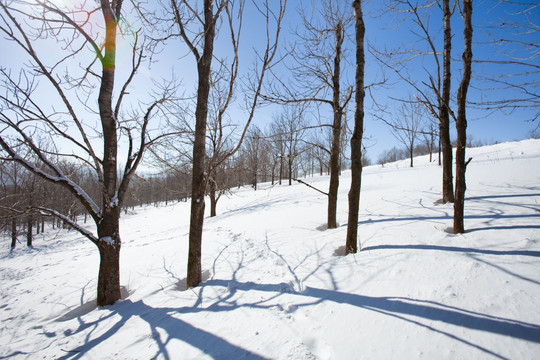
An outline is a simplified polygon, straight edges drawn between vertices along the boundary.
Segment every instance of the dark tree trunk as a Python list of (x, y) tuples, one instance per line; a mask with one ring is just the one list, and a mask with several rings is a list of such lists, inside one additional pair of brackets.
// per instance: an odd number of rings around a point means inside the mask
[(215, 178), (215, 176), (212, 176), (210, 180), (209, 186), (210, 186), (209, 192), (210, 206), (210, 217), (215, 217), (217, 214), (216, 208), (217, 206), (217, 195), (216, 197), (217, 189), (217, 184)]
[(354, 0), (353, 5), (355, 17), (356, 51), (356, 63), (355, 86), (356, 90), (355, 101), (354, 129), (351, 141), (351, 187), (348, 196), (348, 202), (349, 208), (347, 234), (346, 240), (345, 253), (356, 253), (358, 249), (358, 226), (362, 168), (362, 146), (365, 90), (364, 92), (364, 69), (365, 65), (364, 44), (365, 26), (363, 20), (362, 5), (360, 0)]
[(255, 189), (253, 190), (257, 190), (258, 180), (257, 176), (258, 170), (258, 165), (256, 161), (252, 170), (253, 170), (252, 177), (252, 187)]
[(444, 24), (444, 42), (443, 65), (443, 82), (442, 101), (439, 101), (440, 137), (442, 149), (443, 183), (442, 187), (443, 203), (454, 202), (453, 183), (453, 160), (452, 147), (450, 139), (449, 103), (450, 99), (451, 77), (451, 47), (452, 45), (451, 22), (450, 22), (452, 13), (449, 4), (449, 0), (443, 0)]
[(97, 306), (104, 306), (111, 305), (121, 298), (120, 285), (119, 255), (121, 244), (119, 234), (119, 216), (118, 203), (111, 203), (111, 199), (116, 199), (117, 193), (117, 124), (115, 115), (112, 107), (115, 76), (117, 19), (120, 7), (113, 9), (109, 2), (101, 1), (102, 9), (106, 24), (105, 33), (104, 56), (102, 60), (102, 69), (101, 86), (99, 91), (98, 102), (100, 117), (103, 133), (103, 196), (102, 201), (103, 205), (102, 216), (97, 224), (98, 240), (97, 244), (100, 255), (100, 261), (98, 277), (97, 300)]
[(104, 306), (111, 305), (121, 298), (120, 283), (120, 266), (119, 262), (120, 256), (120, 247), (115, 246), (114, 243), (120, 244), (120, 239), (114, 239), (110, 242), (106, 241), (100, 241), (98, 245), (100, 260), (98, 278), (97, 305), (100, 306)]
[(27, 218), (27, 247), (32, 247), (33, 245), (33, 219), (32, 215), (28, 215)]
[(332, 139), (330, 159), (330, 181), (328, 195), (328, 213), (327, 226), (329, 230), (337, 227), (337, 207), (340, 167), (340, 156), (341, 134), (343, 110), (340, 105), (340, 69), (342, 52), (343, 36), (343, 27), (340, 22), (336, 28), (335, 32), (336, 40), (336, 44), (334, 63), (334, 72), (332, 78), (333, 97), (332, 104), (334, 118), (332, 128)]
[(464, 206), (466, 186), (466, 182), (465, 175), (467, 163), (465, 162), (466, 136), (467, 121), (466, 116), (466, 105), (467, 93), (471, 77), (472, 57), (472, 0), (463, 0), (464, 38), (464, 51), (462, 56), (463, 62), (463, 77), (460, 84), (457, 97), (458, 107), (458, 112), (456, 122), (457, 138), (456, 161), (456, 184), (454, 210), (454, 217), (453, 232), (456, 234), (464, 232)]
[(289, 186), (293, 185), (292, 184), (293, 172), (292, 170), (293, 160), (291, 155), (289, 155), (288, 160), (288, 168), (289, 174), (288, 178)]
[(282, 185), (283, 169), (283, 156), (280, 156), (280, 161), (279, 178), (279, 185)]
[(202, 238), (204, 218), (206, 182), (205, 172), (206, 134), (208, 106), (208, 101), (210, 86), (211, 63), (213, 54), (213, 49), (215, 33), (215, 25), (213, 13), (213, 0), (204, 0), (204, 40), (202, 56), (198, 57), (198, 52), (196, 52), (198, 73), (198, 80), (197, 101), (195, 113), (195, 138), (193, 148), (193, 164), (192, 185), (191, 212), (189, 238), (189, 247), (187, 273), (187, 287), (194, 287), (200, 284), (202, 280), (201, 258), (202, 250)]
[(440, 137), (439, 136), (438, 149), (438, 165), (441, 166), (441, 153), (442, 149)]
[[(330, 171), (330, 180), (328, 196), (328, 213), (327, 226), (329, 230), (337, 227), (337, 205), (339, 182), (340, 165), (339, 156), (340, 147), (339, 142), (341, 127), (339, 126), (333, 126), (333, 137), (331, 149), (330, 163), (329, 167)], [(337, 121), (337, 115), (335, 115), (336, 118), (334, 122)]]
[(97, 228), (99, 238), (97, 244), (100, 256), (100, 260), (98, 276), (97, 306), (105, 306), (114, 304), (117, 300), (121, 299), (120, 282), (120, 266), (119, 261), (120, 257), (121, 241), (119, 233), (120, 208), (116, 207), (105, 207), (102, 219)]
[(14, 217), (11, 221), (11, 249), (13, 249), (16, 247), (17, 239), (17, 222), (15, 218)]

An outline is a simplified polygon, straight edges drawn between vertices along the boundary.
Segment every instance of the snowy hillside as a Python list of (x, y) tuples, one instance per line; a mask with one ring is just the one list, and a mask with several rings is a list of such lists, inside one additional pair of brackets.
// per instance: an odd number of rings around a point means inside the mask
[[(495, 358), (532, 359), (540, 357), (540, 140), (529, 140), (467, 150), (473, 159), (468, 168), (465, 213), (466, 234), (454, 236), (446, 230), (452, 226), (452, 205), (440, 205), (441, 168), (424, 157), (415, 159), (415, 168), (408, 168), (407, 161), (364, 169), (359, 228), (362, 251), (355, 255), (341, 256), (346, 235), (347, 195), (351, 175), (345, 171), (340, 180), (339, 229), (325, 231), (326, 197), (303, 185), (263, 186), (258, 192), (244, 187), (218, 203), (218, 217), (206, 219), (203, 248), (204, 283), (195, 289), (185, 289), (189, 203), (182, 203), (171, 206), (139, 208), (122, 219), (121, 279), (126, 298), (112, 306), (95, 309), (98, 256), (95, 246), (72, 231), (49, 232), (35, 240), (34, 250), (20, 246), (10, 253), (6, 238), (0, 251), (0, 358), (21, 359), (383, 359)], [(328, 176), (303, 179), (316, 187), (327, 190)]]

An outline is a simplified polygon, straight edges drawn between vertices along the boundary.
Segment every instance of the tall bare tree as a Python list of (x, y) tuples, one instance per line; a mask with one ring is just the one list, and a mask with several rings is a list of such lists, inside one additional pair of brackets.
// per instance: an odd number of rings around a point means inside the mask
[[(219, 157), (206, 161), (206, 137), (208, 118), (209, 95), (211, 90), (212, 76), (221, 72), (212, 69), (212, 61), (214, 57), (214, 42), (216, 38), (218, 22), (222, 21), (229, 32), (233, 59), (228, 67), (228, 82), (221, 107), (218, 112), (217, 119), (219, 125), (231, 105), (236, 87), (238, 73), (240, 32), (244, 9), (244, 1), (222, 0), (204, 0), (201, 9), (194, 2), (186, 0), (171, 0), (171, 7), (178, 33), (196, 60), (198, 82), (195, 109), (195, 123), (192, 162), (192, 183), (188, 262), (187, 271), (187, 287), (196, 287), (202, 280), (201, 258), (205, 203), (205, 196), (210, 179), (208, 175), (240, 149), (244, 138), (258, 106), (260, 93), (266, 72), (272, 65), (278, 46), (278, 41), (287, 0), (272, 4), (267, 0), (262, 3), (253, 1), (252, 5), (265, 19), (265, 48), (262, 53), (256, 54), (258, 67), (256, 74), (248, 78), (250, 98), (246, 100), (247, 116), (236, 144), (230, 147), (225, 153), (221, 152)], [(222, 148), (222, 138), (218, 137), (218, 149)]]
[(302, 107), (297, 104), (287, 105), (278, 113), (274, 115), (270, 130), (273, 132), (272, 139), (276, 144), (276, 148), (280, 149), (280, 161), (286, 163), (287, 169), (288, 184), (292, 186), (292, 179), (295, 177), (294, 172), (294, 165), (297, 159), (305, 150), (303, 138), (306, 131), (306, 124)]
[(290, 68), (292, 75), (292, 81), (287, 82), (276, 75), (272, 86), (267, 89), (265, 96), (267, 100), (282, 104), (299, 103), (310, 103), (319, 106), (329, 106), (331, 110), (331, 119), (332, 136), (329, 161), (330, 177), (328, 197), (327, 227), (331, 229), (337, 227), (337, 203), (341, 163), (340, 159), (342, 140), (343, 118), (352, 95), (352, 86), (344, 86), (347, 79), (343, 77), (344, 61), (344, 49), (346, 38), (346, 29), (350, 22), (350, 12), (345, 10), (338, 1), (322, 1), (318, 6), (313, 8), (313, 14), (319, 13), (317, 17), (309, 13), (306, 6), (299, 10), (304, 32), (297, 32), (298, 42), (296, 47), (290, 50), (292, 61)]
[(346, 240), (345, 253), (356, 253), (358, 245), (358, 229), (359, 207), (361, 186), (362, 164), (362, 144), (364, 121), (364, 99), (365, 95), (364, 84), (365, 57), (364, 50), (365, 25), (364, 25), (361, 0), (354, 0), (352, 4), (355, 16), (356, 63), (355, 86), (356, 90), (355, 101), (354, 130), (351, 138), (351, 187), (349, 193), (349, 209), (347, 233)]
[[(450, 0), (442, 0), (444, 31), (443, 64), (443, 72), (442, 95), (440, 89), (440, 85), (438, 86), (437, 97), (437, 101), (439, 113), (439, 137), (442, 147), (442, 163), (443, 169), (442, 198), (443, 203), (454, 202), (453, 187), (452, 162), (452, 147), (450, 139), (450, 105), (451, 77), (451, 56), (452, 40), (451, 19), (453, 12), (450, 6)], [(433, 84), (431, 89), (436, 90)]]
[(392, 133), (398, 141), (402, 143), (405, 147), (409, 156), (410, 162), (410, 167), (413, 167), (414, 163), (414, 153), (416, 142), (420, 135), (424, 132), (421, 128), (423, 120), (423, 109), (421, 104), (413, 100), (407, 102), (403, 102), (400, 107), (397, 114), (393, 116), (393, 119), (389, 121), (384, 121), (392, 128)]
[(466, 113), (467, 99), (467, 93), (471, 78), (473, 53), (472, 52), (472, 39), (473, 35), (472, 18), (472, 0), (463, 0), (463, 9), (462, 13), (464, 25), (464, 49), (462, 57), (463, 65), (463, 76), (458, 91), (457, 101), (458, 103), (458, 112), (456, 122), (457, 137), (456, 156), (456, 178), (453, 231), (456, 234), (464, 232), (464, 206), (466, 186), (465, 174), (467, 165), (470, 160), (465, 161), (465, 153), (467, 141), (466, 133), (467, 123)]
[[(151, 100), (139, 110), (130, 105), (129, 121), (122, 119), (127, 113), (124, 105), (134, 78), (141, 65), (147, 48), (137, 33), (128, 27), (121, 29), (124, 2), (119, 0), (102, 0), (94, 6), (84, 3), (69, 8), (56, 1), (24, 2), (0, 2), (0, 32), (26, 54), (27, 59), (19, 73), (14, 69), (1, 68), (2, 81), (1, 110), (0, 121), (4, 126), (0, 135), (0, 145), (5, 159), (19, 163), (32, 173), (69, 191), (92, 217), (96, 227), (96, 234), (78, 225), (68, 214), (46, 207), (37, 207), (40, 211), (57, 217), (78, 231), (97, 246), (100, 256), (97, 293), (97, 305), (110, 305), (121, 297), (119, 262), (121, 243), (119, 228), (120, 210), (131, 179), (141, 160), (149, 139), (147, 132), (149, 122), (165, 98), (161, 95)], [(92, 169), (99, 183), (99, 199), (94, 198), (64, 171), (60, 165), (62, 161), (78, 163)], [(117, 70), (118, 35), (121, 31), (131, 42), (131, 66), (122, 73), (123, 81), (119, 87), (114, 86), (120, 75)], [(127, 144), (123, 168), (119, 176), (119, 140), (122, 133)], [(56, 144), (52, 151), (39, 145), (43, 143)], [(30, 161), (21, 156), (21, 152), (28, 152), (35, 161)]]
[[(379, 61), (392, 71), (402, 80), (411, 86), (417, 96), (417, 100), (422, 103), (432, 116), (439, 121), (439, 137), (442, 148), (442, 203), (453, 202), (454, 197), (453, 186), (453, 157), (450, 136), (450, 116), (452, 112), (449, 105), (451, 90), (451, 49), (452, 45), (451, 20), (454, 8), (450, 6), (450, 0), (427, 1), (387, 0), (387, 8), (400, 14), (405, 14), (412, 22), (418, 30), (412, 32), (427, 46), (427, 50), (422, 50), (418, 48), (401, 48), (382, 51), (372, 48), (372, 52)], [(430, 26), (432, 11), (438, 6), (442, 11), (444, 34), (442, 52), (437, 44), (436, 33)], [(416, 59), (427, 55), (432, 58), (434, 66), (428, 68), (423, 66), (426, 71), (426, 76), (423, 80), (410, 74), (411, 63)], [(408, 99), (398, 99), (403, 101)]]

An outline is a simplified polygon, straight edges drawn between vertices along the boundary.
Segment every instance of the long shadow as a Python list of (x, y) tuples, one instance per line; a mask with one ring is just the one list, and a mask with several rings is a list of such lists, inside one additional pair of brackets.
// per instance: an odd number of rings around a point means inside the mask
[[(158, 352), (155, 357), (159, 355), (166, 359), (172, 358), (167, 349), (168, 343), (174, 338), (196, 347), (211, 358), (240, 358), (260, 360), (266, 357), (245, 349), (209, 332), (194, 326), (174, 316), (188, 313), (211, 312), (229, 312), (242, 307), (268, 309), (272, 307), (270, 300), (278, 297), (285, 293), (298, 296), (304, 302), (296, 304), (296, 308), (312, 306), (327, 301), (342, 304), (346, 304), (394, 317), (414, 324), (449, 337), (498, 358), (505, 358), (486, 348), (446, 331), (436, 328), (434, 323), (421, 321), (423, 319), (515, 338), (540, 344), (540, 325), (476, 312), (435, 302), (401, 297), (374, 297), (306, 286), (301, 292), (295, 292), (287, 283), (265, 284), (227, 280), (212, 279), (201, 285), (201, 288), (212, 287), (224, 287), (232, 290), (230, 296), (218, 299), (207, 307), (156, 308), (147, 305), (142, 301), (133, 302), (126, 300), (114, 306), (112, 311), (104, 317), (89, 323), (83, 323), (74, 333), (79, 332), (90, 327), (96, 328), (99, 323), (118, 315), (120, 319), (104, 333), (93, 339), (88, 338), (84, 344), (67, 352), (61, 359), (79, 359), (84, 357), (87, 352), (119, 331), (133, 317), (137, 317), (147, 322), (151, 329), (152, 337), (158, 347)], [(234, 294), (238, 295), (239, 291), (257, 291), (273, 293), (271, 297), (252, 303), (239, 303), (232, 298)], [(167, 338), (163, 340), (156, 329), (163, 329), (167, 334)], [(241, 294), (236, 299), (242, 299)]]
[[(312, 300), (295, 305), (296, 308), (312, 306), (327, 301), (350, 305), (387, 315), (409, 322), (446, 336), (496, 357), (504, 359), (504, 357), (484, 347), (446, 331), (436, 328), (434, 323), (428, 322), (422, 322), (422, 319), (449, 324), (470, 329), (482, 331), (494, 334), (503, 335), (531, 342), (540, 343), (540, 325), (484, 314), (442, 304), (436, 302), (398, 297), (374, 297), (354, 294), (331, 290), (309, 287), (305, 287), (302, 291), (293, 293), (305, 298), (312, 298)], [(262, 291), (271, 292), (282, 291), (288, 287), (286, 283), (272, 284), (261, 284), (250, 282), (235, 282), (233, 286), (236, 291)], [(237, 307), (228, 305), (212, 304), (206, 311), (231, 311)], [(212, 286), (231, 287), (231, 282), (227, 280), (219, 280), (215, 279), (207, 282), (203, 286)], [(262, 308), (267, 308), (259, 302), (258, 304), (244, 304), (240, 306)], [(190, 309), (196, 311), (205, 311), (200, 309)], [(184, 311), (191, 312), (187, 307)]]
[[(452, 220), (454, 218), (449, 215), (447, 216), (416, 216), (394, 217), (390, 217), (378, 219), (369, 219), (358, 222), (358, 225), (362, 225), (378, 223), (395, 222), (418, 221), (448, 220)], [(469, 215), (465, 216), (465, 219), (510, 219), (531, 218), (535, 218), (540, 219), (540, 214), (512, 214), (508, 215), (502, 214), (495, 214), (491, 215)], [(537, 228), (540, 226), (534, 225), (526, 225), (526, 227), (531, 228)], [(347, 223), (346, 223), (341, 226), (347, 226)], [(509, 228), (513, 228), (510, 225)]]
[(431, 245), (378, 245), (362, 248), (362, 251), (375, 250), (429, 250), (453, 252), (468, 253), (472, 253), (490, 255), (524, 256), (540, 257), (540, 251), (518, 250), (502, 250), (504, 251), (494, 250), (480, 249), (460, 247), (445, 246)]
[[(245, 359), (262, 360), (267, 358), (245, 349), (209, 332), (194, 326), (173, 316), (176, 313), (182, 313), (182, 308), (155, 308), (147, 305), (142, 301), (133, 302), (126, 300), (114, 306), (114, 310), (105, 317), (92, 323), (86, 324), (83, 328), (94, 326), (103, 321), (116, 315), (120, 316), (119, 320), (103, 334), (93, 339), (87, 341), (82, 345), (69, 351), (58, 359), (79, 359), (84, 357), (87, 352), (116, 333), (133, 317), (137, 317), (147, 322), (152, 330), (153, 340), (157, 343), (159, 350), (154, 359), (159, 355), (166, 359), (172, 358), (165, 346), (173, 339), (178, 339), (200, 349), (203, 353), (215, 359), (236, 359), (241, 358)], [(167, 339), (161, 339), (157, 328), (163, 329), (168, 335)], [(79, 328), (75, 333), (83, 329)], [(177, 356), (173, 354), (172, 359)]]
[[(443, 221), (448, 221), (454, 218), (451, 216), (410, 216), (406, 217), (389, 217), (378, 219), (371, 219), (363, 220), (358, 222), (359, 226), (364, 225), (380, 223), (405, 222)], [(528, 219), (528, 218), (540, 220), (540, 213), (536, 214), (512, 214), (508, 215), (499, 213), (491, 215), (466, 215), (465, 220), (469, 219), (488, 220), (513, 219)], [(527, 230), (540, 229), (540, 225), (532, 224), (530, 225), (519, 225), (497, 226), (488, 226), (469, 229), (466, 229), (465, 233), (490, 230)], [(345, 223), (340, 226), (345, 227), (349, 225)]]
[[(540, 343), (540, 325), (474, 312), (459, 308), (445, 305), (437, 302), (397, 297), (374, 297), (311, 287), (307, 286), (303, 291), (293, 292), (301, 297), (312, 297), (315, 301), (300, 306), (309, 306), (324, 301), (347, 304), (372, 310), (380, 310), (390, 313), (404, 314), (442, 322), (471, 329), (504, 335), (528, 341)], [(238, 290), (275, 292), (288, 287), (286, 283), (270, 284), (259, 284), (252, 282), (235, 282), (234, 287)], [(213, 279), (202, 286), (231, 286), (230, 281)], [(210, 307), (211, 311), (231, 310), (230, 306)]]
[(491, 199), (510, 198), (514, 198), (527, 197), (527, 198), (536, 196), (540, 196), (540, 193), (529, 193), (525, 194), (515, 194), (495, 195), (475, 196), (471, 197), (467, 197), (466, 200), (484, 200)]
[[(466, 229), (465, 233), (490, 230), (526, 230), (539, 229), (540, 231), (540, 225), (512, 225), (508, 226), (489, 226), (476, 228)], [(540, 221), (540, 216), (537, 216), (539, 219)]]

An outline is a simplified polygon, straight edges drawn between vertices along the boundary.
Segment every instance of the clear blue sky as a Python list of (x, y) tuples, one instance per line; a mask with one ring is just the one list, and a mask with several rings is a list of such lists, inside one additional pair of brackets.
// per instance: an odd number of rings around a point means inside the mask
[[(540, 6), (522, 6), (491, 0), (477, 0), (472, 3), (474, 7), (473, 16), (473, 60), (512, 60), (519, 58), (526, 62), (540, 66), (540, 51), (537, 46), (540, 42), (540, 32), (525, 33), (522, 29), (519, 36), (510, 35), (505, 31), (501, 31), (500, 22), (518, 22), (522, 25), (528, 25), (530, 19), (540, 26)], [(539, 109), (534, 108), (498, 111), (470, 107), (467, 112), (468, 122), (468, 135), (477, 140), (487, 142), (519, 140), (530, 136), (531, 130), (537, 127), (540, 119), (533, 123), (528, 121), (538, 115)], [(372, 1), (366, 5), (366, 37), (368, 42), (380, 50), (392, 50), (398, 48), (405, 50), (415, 48), (427, 51), (427, 42), (419, 38), (420, 28), (409, 19), (403, 20), (403, 15), (387, 14), (381, 15), (374, 7), (383, 6), (378, 2)], [(522, 67), (508, 64), (498, 65), (475, 63), (473, 67), (473, 77), (469, 91), (469, 100), (476, 102), (518, 97), (523, 97), (522, 93), (509, 89), (498, 91), (487, 90), (493, 88), (496, 84), (484, 82), (483, 78), (490, 77), (506, 79), (505, 75), (528, 71), (530, 75), (526, 77), (512, 78), (517, 81), (532, 81), (526, 89), (539, 96), (540, 73), (537, 67), (533, 73), (530, 67)], [(366, 126), (366, 133), (374, 139), (375, 145), (368, 150), (372, 160), (376, 160), (379, 152), (394, 145), (401, 146), (389, 133), (388, 126), (376, 120), (367, 111)], [(463, 49), (463, 24), (458, 12), (453, 18), (452, 79), (453, 94), (454, 100), (461, 77), (461, 56)], [(415, 90), (398, 79), (392, 71), (386, 69), (386, 76), (393, 85), (378, 90), (375, 95), (377, 100), (391, 107), (395, 104), (389, 97), (404, 98), (414, 94)], [(432, 55), (421, 56), (408, 64), (407, 70), (416, 82), (428, 82), (427, 72), (433, 68)], [(442, 12), (437, 6), (430, 13), (430, 24), (437, 49), (442, 51), (443, 46), (442, 21)], [(501, 38), (521, 41), (537, 45), (526, 47), (533, 52), (526, 53), (524, 46), (492, 41)], [(380, 70), (374, 63), (367, 66), (369, 72), (375, 73)], [(531, 10), (526, 14), (517, 14), (525, 9)], [(373, 58), (368, 55), (367, 62), (374, 62)], [(513, 59), (503, 54), (513, 55)]]
[[(525, 6), (490, 0), (476, 0), (473, 4), (474, 43), (473, 48), (474, 60), (488, 60), (505, 61), (519, 59), (534, 65), (540, 66), (539, 47), (529, 46), (525, 48), (519, 44), (495, 42), (492, 40), (502, 38), (536, 44), (540, 44), (540, 32), (525, 33), (521, 28), (519, 36), (509, 34), (498, 26), (502, 22), (515, 22), (528, 26), (529, 19), (539, 25), (540, 21), (540, 5)], [(427, 43), (417, 36), (420, 30), (410, 19), (401, 14), (381, 11), (383, 1), (369, 1), (364, 4), (364, 12), (366, 24), (366, 45), (372, 46), (381, 51), (409, 50), (414, 49), (428, 51)], [(536, 108), (530, 108), (500, 111), (470, 107), (468, 111), (468, 135), (478, 141), (489, 142), (518, 140), (529, 137), (531, 130), (537, 127), (540, 119), (530, 122), (540, 111)], [(475, 102), (497, 100), (524, 96), (511, 88), (497, 91), (489, 90), (498, 85), (481, 80), (487, 77), (505, 79), (505, 75), (529, 71), (526, 80), (532, 82), (525, 88), (538, 96), (540, 74), (537, 69), (533, 73), (529, 67), (475, 63), (473, 67), (473, 78), (469, 92), (469, 99)], [(372, 93), (375, 100), (388, 108), (391, 113), (398, 103), (391, 97), (404, 99), (415, 95), (415, 90), (401, 80), (389, 69), (384, 70), (368, 52), (366, 62), (366, 83), (380, 81), (384, 76), (388, 80), (385, 86), (374, 88)], [(394, 146), (403, 147), (392, 135), (388, 126), (373, 116), (378, 111), (369, 107), (372, 103), (370, 98), (366, 98), (365, 135), (369, 138), (366, 142), (369, 157), (375, 162), (381, 152)], [(461, 77), (461, 56), (463, 49), (463, 24), (457, 8), (452, 23), (453, 30), (452, 69), (452, 86), (454, 99)], [(426, 55), (409, 62), (406, 69), (412, 79), (418, 83), (428, 82), (428, 71), (431, 72), (433, 67), (432, 55)], [(435, 5), (425, 16), (429, 16), (430, 31), (438, 51), (442, 51), (443, 46), (442, 25), (442, 11)], [(299, 25), (296, 9), (300, 1), (290, 1), (283, 39), (289, 42), (295, 40), (289, 31)], [(352, 82), (354, 59), (350, 58), (349, 68), (345, 70), (346, 81)], [(303, 1), (304, 6), (320, 6), (320, 2)], [(524, 81), (524, 77), (512, 78), (518, 82)], [(353, 27), (348, 29), (352, 37)], [(342, 2), (347, 6), (351, 2)], [(428, 24), (428, 18), (422, 18)], [(520, 13), (527, 8), (527, 13)], [(257, 36), (255, 31), (251, 36)], [(355, 45), (350, 42), (349, 47)], [(378, 116), (392, 116), (383, 114)]]
[[(509, 60), (501, 52), (520, 58), (528, 57), (527, 62), (540, 67), (539, 47), (530, 46), (532, 53), (524, 54), (522, 46), (508, 43), (494, 44), (488, 36), (509, 38), (496, 24), (503, 20), (516, 21), (526, 25), (529, 20), (537, 25), (540, 21), (540, 5), (530, 5), (529, 19), (517, 13), (525, 7), (495, 0), (475, 0), (473, 4), (474, 41), (473, 50), (475, 60)], [(533, 123), (529, 121), (540, 110), (528, 108), (505, 112), (472, 109), (468, 110), (468, 132), (474, 139), (488, 142), (517, 140), (527, 138), (532, 130), (538, 126), (540, 119)], [(379, 50), (391, 50), (400, 47), (404, 50), (411, 49), (426, 49), (426, 44), (413, 33), (419, 29), (401, 15), (380, 12), (382, 1), (371, 1), (364, 2), (364, 11), (366, 23), (366, 41)], [(168, 48), (155, 58), (160, 61), (149, 70), (144, 70), (143, 78), (151, 79), (168, 78), (173, 72), (170, 66), (175, 65), (174, 73), (182, 82), (188, 95), (196, 87), (196, 69), (193, 59), (178, 38), (175, 43), (171, 41)], [(379, 81), (384, 75), (389, 80), (385, 86), (373, 88), (373, 97), (391, 111), (397, 105), (390, 97), (407, 98), (415, 93), (411, 87), (399, 81), (390, 69), (384, 70), (368, 53), (366, 61), (366, 82)], [(521, 95), (512, 90), (486, 91), (493, 85), (479, 80), (483, 77), (502, 76), (507, 73), (524, 71), (521, 67), (509, 65), (499, 66), (475, 63), (469, 98), (474, 101), (503, 99)], [(392, 135), (388, 126), (374, 118), (370, 99), (366, 98), (365, 134), (368, 138), (368, 156), (375, 162), (381, 152), (394, 146), (401, 146)], [(248, 2), (244, 25), (240, 66), (246, 69), (253, 63), (252, 47), (259, 47), (264, 39), (264, 24)], [(457, 13), (453, 21), (454, 34), (453, 57), (453, 85), (454, 95), (459, 83), (461, 66), (460, 61), (462, 49), (462, 30), (461, 19)], [(300, 26), (296, 7), (303, 2), (296, 0), (289, 0), (281, 44), (290, 43), (296, 41), (290, 31)], [(427, 81), (426, 69), (432, 66), (431, 55), (418, 58), (407, 66), (407, 70), (416, 81)], [(441, 50), (443, 42), (441, 29), (442, 12), (435, 6), (430, 16), (430, 27), (435, 35), (436, 46)], [(0, 65), (4, 67), (21, 64), (21, 52), (8, 50), (14, 48), (2, 38), (0, 44), (11, 56), (2, 58)], [(258, 110), (256, 124), (263, 128), (269, 123), (277, 107), (268, 107)], [(537, 67), (528, 77), (529, 83), (526, 88), (537, 96), (540, 77)], [(526, 43), (540, 44), (539, 31), (512, 37)], [(218, 37), (216, 48), (218, 58), (227, 57), (226, 38)], [(354, 59), (350, 58), (345, 73), (348, 82), (353, 83)], [(320, 6), (320, 2), (303, 0), (304, 7)], [(341, 4), (352, 12), (351, 1), (342, 1)], [(238, 110), (232, 113), (242, 121), (242, 112)], [(354, 46), (351, 36), (347, 47)], [(352, 37), (353, 26), (348, 30)], [(130, 52), (128, 47), (119, 50)], [(284, 71), (281, 76), (290, 76)], [(62, 1), (69, 5), (70, 1)], [(131, 96), (135, 98), (135, 90)], [(240, 94), (237, 100), (241, 102)]]

